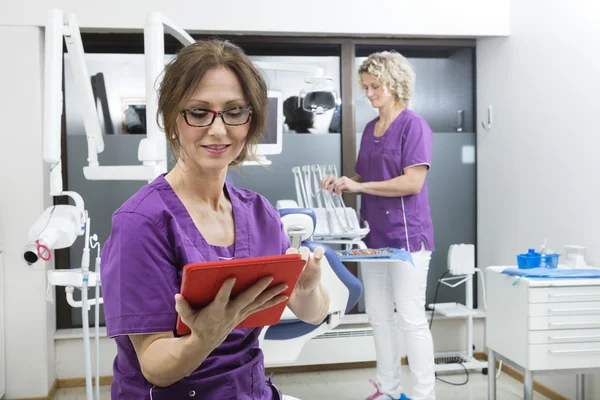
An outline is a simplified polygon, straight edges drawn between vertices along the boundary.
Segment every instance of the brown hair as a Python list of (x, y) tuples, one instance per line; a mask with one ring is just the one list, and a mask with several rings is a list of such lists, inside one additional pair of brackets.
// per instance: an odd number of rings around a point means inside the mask
[(248, 156), (252, 156), (254, 147), (258, 142), (262, 134), (267, 114), (267, 85), (262, 75), (243, 50), (230, 42), (214, 39), (196, 42), (181, 49), (173, 60), (165, 67), (163, 79), (158, 90), (158, 105), (157, 122), (164, 131), (174, 153), (177, 158), (181, 157), (179, 139), (172, 139), (173, 134), (178, 136), (177, 127), (177, 119), (181, 114), (185, 103), (191, 96), (206, 73), (213, 68), (222, 67), (227, 67), (237, 76), (241, 83), (244, 94), (253, 110), (246, 142), (240, 154), (230, 165), (235, 166), (241, 164)]

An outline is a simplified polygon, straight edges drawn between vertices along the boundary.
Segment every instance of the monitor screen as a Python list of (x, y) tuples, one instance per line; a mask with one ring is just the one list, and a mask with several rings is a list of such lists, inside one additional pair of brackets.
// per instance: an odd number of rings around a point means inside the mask
[(261, 156), (281, 154), (282, 150), (283, 130), (283, 95), (281, 92), (273, 91), (268, 91), (268, 113), (264, 128), (256, 150), (256, 154)]
[(279, 122), (278, 113), (283, 111), (279, 109), (278, 98), (270, 96), (268, 99), (268, 117), (261, 137), (260, 144), (277, 144), (277, 132), (279, 128)]

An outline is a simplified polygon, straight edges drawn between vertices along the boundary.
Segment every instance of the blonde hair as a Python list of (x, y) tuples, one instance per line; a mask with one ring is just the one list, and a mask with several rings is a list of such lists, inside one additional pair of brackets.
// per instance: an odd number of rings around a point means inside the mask
[(363, 62), (359, 68), (358, 72), (359, 76), (359, 81), (361, 81), (361, 74), (366, 73), (388, 86), (390, 90), (394, 93), (396, 100), (407, 106), (413, 93), (416, 75), (410, 64), (406, 58), (393, 50), (374, 53), (370, 55)]
[(181, 149), (177, 136), (177, 118), (182, 112), (183, 106), (191, 96), (206, 73), (211, 69), (223, 66), (229, 68), (239, 79), (244, 93), (252, 109), (252, 114), (248, 133), (246, 139), (246, 143), (238, 157), (232, 162), (230, 166), (238, 166), (249, 156), (254, 158), (254, 150), (261, 137), (266, 121), (268, 103), (267, 96), (267, 85), (261, 73), (241, 48), (227, 41), (212, 39), (197, 42), (181, 49), (176, 56), (166, 67), (164, 71), (164, 77), (158, 90), (158, 105), (157, 122), (163, 129), (176, 157), (181, 157)]

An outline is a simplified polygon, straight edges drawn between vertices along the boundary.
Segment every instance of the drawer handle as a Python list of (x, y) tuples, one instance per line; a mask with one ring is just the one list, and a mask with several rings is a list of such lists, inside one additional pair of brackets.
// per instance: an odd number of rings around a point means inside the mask
[(549, 295), (548, 293), (548, 297), (555, 297), (559, 298), (570, 297), (579, 297), (596, 296), (600, 296), (600, 293), (583, 293), (563, 294), (554, 294), (550, 293)]
[(600, 348), (596, 348), (598, 349), (586, 349), (566, 350), (549, 350), (550, 353), (558, 354), (573, 353), (581, 353), (586, 352), (584, 353), (591, 352), (600, 352)]
[(587, 339), (589, 339), (600, 338), (600, 335), (589, 335), (587, 336), (550, 336), (549, 339), (554, 341), (565, 340)]
[(557, 323), (552, 322), (548, 324), (550, 325), (548, 326), (558, 326), (556, 327), (563, 326), (584, 325), (599, 325), (600, 323), (600, 322), (569, 322)]
[(567, 313), (576, 312), (589, 311), (587, 312), (596, 311), (596, 312), (600, 311), (600, 308), (581, 308), (577, 309), (550, 309), (548, 310), (552, 313)]

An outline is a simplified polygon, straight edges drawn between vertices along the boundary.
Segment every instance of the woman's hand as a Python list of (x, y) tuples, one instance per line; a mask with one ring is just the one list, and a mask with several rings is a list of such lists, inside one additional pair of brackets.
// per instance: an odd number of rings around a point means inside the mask
[(294, 248), (288, 249), (285, 253), (300, 253), (306, 262), (304, 269), (292, 294), (289, 301), (288, 306), (295, 315), (303, 321), (312, 324), (320, 324), (326, 317), (328, 313), (330, 305), (330, 300), (328, 291), (321, 282), (322, 271), (321, 268), (321, 263), (324, 253), (324, 247), (316, 247), (312, 256), (308, 248), (302, 246), (298, 251)]
[(333, 175), (329, 174), (324, 177), (321, 181), (320, 185), (321, 189), (331, 192), (333, 191), (333, 185), (337, 178)]
[(336, 178), (332, 175), (327, 175), (321, 182), (321, 188), (330, 192), (338, 194), (346, 193), (361, 193), (361, 183), (358, 182), (345, 176), (339, 177), (341, 178)]
[(287, 285), (281, 284), (268, 288), (273, 279), (272, 277), (264, 277), (251, 287), (238, 295), (235, 299), (231, 299), (231, 293), (235, 283), (235, 278), (228, 279), (221, 287), (215, 299), (212, 303), (198, 311), (194, 310), (179, 293), (175, 296), (176, 304), (176, 310), (185, 324), (192, 330), (192, 334), (197, 336), (203, 341), (213, 342), (214, 348), (221, 344), (235, 327), (250, 315), (254, 313), (273, 306), (287, 299), (285, 295), (278, 295), (283, 291), (287, 289)]
[(294, 294), (305, 294), (310, 293), (320, 286), (321, 278), (322, 274), (321, 269), (321, 260), (324, 254), (324, 250), (322, 246), (317, 246), (312, 256), (309, 249), (305, 247), (301, 247), (299, 250), (295, 248), (289, 248), (286, 252), (286, 254), (295, 254), (300, 253), (302, 257), (306, 262), (304, 269), (299, 278), (296, 286), (294, 290)]

